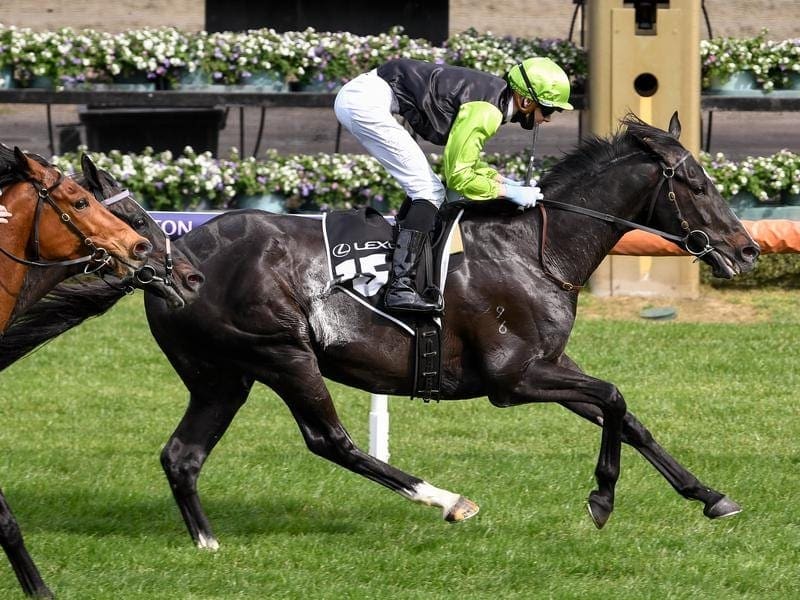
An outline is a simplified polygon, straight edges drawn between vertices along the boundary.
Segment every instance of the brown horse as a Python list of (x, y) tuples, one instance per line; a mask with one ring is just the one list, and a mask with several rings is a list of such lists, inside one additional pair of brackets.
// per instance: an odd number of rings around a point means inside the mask
[(0, 186), (3, 190), (3, 203), (13, 215), (0, 231), (0, 336), (6, 328), (10, 320), (39, 298), (19, 295), (30, 267), (80, 263), (85, 262), (87, 272), (108, 268), (121, 277), (129, 276), (142, 267), (152, 248), (151, 242), (138, 234), (108, 211), (85, 189), (50, 165), (45, 165), (27, 156), (16, 147), (13, 151), (3, 145), (0, 149)]
[[(108, 211), (92, 194), (39, 157), (29, 157), (16, 147), (13, 151), (0, 143), (0, 187), (4, 204), (13, 215), (0, 229), (0, 341), (13, 318), (22, 314), (53, 287), (70, 274), (70, 269), (83, 264), (86, 272), (112, 271), (122, 277), (132, 276), (143, 267), (152, 247), (151, 243)], [(8, 555), (26, 593), (45, 597), (51, 595), (35, 568), (26, 550), (11, 510), (0, 490), (0, 544)], [(26, 286), (29, 270), (48, 268), (64, 275), (51, 281), (50, 288)]]

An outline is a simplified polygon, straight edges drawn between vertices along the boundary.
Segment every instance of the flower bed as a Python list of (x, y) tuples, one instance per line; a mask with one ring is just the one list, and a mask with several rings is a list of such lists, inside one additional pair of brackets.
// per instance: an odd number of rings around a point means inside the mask
[(738, 162), (728, 160), (721, 152), (713, 156), (704, 153), (700, 158), (703, 165), (713, 178), (718, 189), (723, 196), (730, 199), (734, 198), (745, 192), (751, 195), (756, 203), (765, 204), (789, 203), (794, 201), (792, 197), (800, 195), (800, 155), (784, 149), (769, 157), (748, 157)]
[[(369, 204), (386, 213), (396, 210), (404, 199), (403, 191), (373, 157), (361, 154), (306, 154), (282, 155), (270, 150), (263, 159), (243, 158), (235, 152), (226, 158), (214, 158), (210, 152), (197, 154), (188, 147), (181, 156), (149, 150), (141, 154), (124, 154), (114, 151), (107, 155), (90, 153), (99, 167), (106, 169), (152, 209), (163, 210), (179, 210), (198, 207), (219, 208), (236, 207), (238, 198), (276, 193), (286, 199), (286, 207), (291, 210), (310, 206), (320, 210), (357, 207)], [(783, 150), (770, 157), (749, 158), (737, 163), (720, 155), (701, 154), (701, 161), (724, 197), (733, 198), (743, 190), (751, 190), (761, 204), (772, 205), (800, 192), (800, 155)], [(525, 178), (528, 162), (527, 155), (492, 153), (483, 157), (504, 175), (521, 180)], [(55, 163), (68, 173), (80, 168), (79, 154), (67, 154), (53, 158)], [(555, 159), (547, 156), (535, 169), (534, 177), (538, 177)], [(435, 171), (441, 171), (441, 155), (431, 154), (430, 159)]]
[(320, 91), (331, 90), (359, 74), (393, 58), (405, 57), (478, 68), (501, 75), (523, 56), (548, 56), (563, 66), (578, 86), (586, 78), (586, 52), (568, 41), (498, 37), (472, 30), (453, 37), (440, 48), (423, 39), (411, 39), (400, 26), (378, 35), (357, 35), (346, 32), (319, 32), (311, 28), (301, 31), (278, 33), (270, 28), (240, 32), (186, 32), (170, 27), (141, 29), (114, 34), (86, 29), (79, 32), (64, 28), (57, 31), (37, 32), (26, 28), (6, 27), (0, 24), (0, 70), (9, 69), (20, 86), (30, 86), (39, 78), (46, 77), (59, 87), (92, 82), (96, 83), (127, 82), (136, 77), (159, 84), (161, 88), (177, 87), (187, 78), (207, 84), (238, 85), (253, 83), (255, 74), (267, 73), (277, 75), (299, 87), (317, 85)]
[[(25, 87), (45, 78), (58, 86), (87, 82), (129, 81), (137, 77), (169, 87), (178, 85), (189, 74), (192, 80), (207, 84), (239, 85), (256, 84), (261, 73), (276, 75), (299, 86), (317, 85), (317, 89), (330, 91), (356, 75), (392, 58), (408, 57), (475, 68), (500, 75), (524, 56), (548, 56), (560, 64), (571, 77), (574, 88), (581, 90), (588, 74), (587, 51), (566, 40), (518, 38), (481, 33), (474, 29), (452, 36), (440, 48), (423, 39), (409, 38), (399, 26), (379, 35), (357, 35), (346, 32), (319, 32), (313, 29), (282, 33), (267, 28), (240, 32), (188, 32), (169, 27), (140, 29), (114, 34), (87, 29), (76, 31), (65, 27), (56, 31), (36, 32), (26, 28), (6, 27), (0, 24), (0, 71), (12, 69), (16, 81)], [(766, 40), (766, 30), (754, 38), (717, 38), (701, 41), (700, 48), (704, 89), (730, 81), (735, 74), (743, 72), (751, 76), (760, 91), (791, 89), (800, 84), (800, 39), (777, 41)]]
[(701, 41), (700, 51), (702, 64), (702, 88), (707, 89), (727, 86), (732, 79), (740, 74), (748, 75), (754, 82), (753, 89), (769, 92), (776, 90), (795, 89), (800, 83), (800, 38), (780, 41), (766, 40), (767, 31), (763, 30), (760, 35), (753, 38), (717, 38)]

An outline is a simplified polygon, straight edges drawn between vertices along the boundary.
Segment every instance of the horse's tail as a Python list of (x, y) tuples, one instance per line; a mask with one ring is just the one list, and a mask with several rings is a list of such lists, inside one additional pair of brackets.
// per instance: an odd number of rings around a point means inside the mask
[(123, 297), (125, 291), (111, 287), (103, 281), (95, 277), (78, 276), (61, 283), (14, 321), (9, 329), (0, 338), (0, 371), (45, 343), (90, 318), (104, 313)]

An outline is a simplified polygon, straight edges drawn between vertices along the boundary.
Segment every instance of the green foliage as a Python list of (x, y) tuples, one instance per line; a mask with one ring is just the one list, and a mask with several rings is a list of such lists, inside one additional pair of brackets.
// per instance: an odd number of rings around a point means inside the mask
[[(586, 371), (618, 385), (631, 410), (649, 427), (660, 443), (707, 484), (727, 493), (744, 507), (744, 513), (722, 522), (705, 520), (698, 504), (685, 501), (633, 450), (625, 446), (614, 514), (603, 532), (594, 529), (583, 506), (591, 488), (601, 430), (555, 405), (533, 405), (499, 410), (485, 400), (433, 403), (391, 399), (391, 464), (479, 502), (482, 512), (464, 524), (447, 525), (437, 510), (416, 504), (309, 453), (285, 404), (259, 384), (209, 459), (200, 478), (200, 494), (222, 547), (216, 553), (197, 550), (190, 541), (159, 465), (158, 453), (185, 409), (187, 393), (147, 331), (139, 293), (98, 318), (65, 335), (2, 373), (3, 426), (0, 459), (3, 488), (45, 579), (61, 600), (167, 600), (296, 598), (421, 600), (431, 598), (502, 599), (612, 597), (627, 600), (646, 598), (794, 598), (800, 585), (796, 564), (799, 534), (796, 511), (798, 419), (793, 417), (800, 386), (796, 363), (800, 332), (797, 311), (786, 311), (786, 320), (755, 324), (713, 324), (583, 321), (580, 315), (568, 349)], [(359, 447), (367, 447), (368, 394), (332, 384), (338, 412)], [(0, 562), (0, 598), (23, 598), (6, 561)]]
[(786, 289), (800, 289), (800, 254), (766, 254), (759, 257), (757, 267), (749, 273), (738, 276), (730, 280), (718, 279), (711, 276), (710, 268), (706, 264), (701, 264), (701, 282), (717, 288), (759, 288), (774, 287)]

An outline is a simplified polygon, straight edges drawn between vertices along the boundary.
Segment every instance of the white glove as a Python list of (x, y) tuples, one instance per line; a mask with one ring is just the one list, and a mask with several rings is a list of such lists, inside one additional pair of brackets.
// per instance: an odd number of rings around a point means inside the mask
[(508, 199), (524, 208), (530, 208), (535, 206), (537, 201), (544, 198), (539, 187), (535, 186), (510, 186), (506, 186), (505, 194)]
[(0, 223), (7, 223), (7, 217), (8, 217), (12, 216), (3, 205), (0, 205)]

